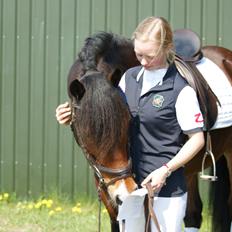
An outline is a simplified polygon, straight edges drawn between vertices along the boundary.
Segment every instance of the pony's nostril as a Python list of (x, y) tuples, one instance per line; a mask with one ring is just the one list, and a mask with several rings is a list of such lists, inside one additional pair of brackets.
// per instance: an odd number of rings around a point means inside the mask
[(119, 195), (117, 195), (115, 199), (116, 199), (116, 202), (118, 205), (122, 205), (123, 202), (122, 201), (119, 197)]

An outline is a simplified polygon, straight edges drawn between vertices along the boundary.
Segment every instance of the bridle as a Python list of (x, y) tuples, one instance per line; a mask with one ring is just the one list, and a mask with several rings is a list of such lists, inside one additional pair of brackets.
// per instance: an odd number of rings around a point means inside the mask
[[(101, 164), (97, 162), (97, 159), (87, 151), (82, 139), (79, 128), (78, 123), (76, 125), (76, 129), (74, 126), (74, 122), (78, 121), (77, 120), (76, 114), (76, 110), (80, 109), (80, 105), (79, 107), (72, 99), (71, 106), (71, 112), (72, 118), (70, 124), (72, 130), (76, 141), (80, 146), (91, 168), (93, 169), (95, 177), (97, 180), (97, 189), (99, 201), (99, 215), (98, 221), (99, 219), (98, 231), (100, 232), (101, 224), (101, 206), (102, 196), (101, 198), (102, 193), (104, 193), (106, 197), (107, 201), (107, 205), (108, 203), (116, 213), (117, 215), (117, 206), (113, 203), (114, 201), (111, 196), (108, 190), (109, 186), (114, 184), (116, 181), (130, 177), (134, 178), (133, 177), (132, 168), (132, 163), (130, 157), (126, 166), (122, 168), (116, 168), (118, 169), (110, 168), (106, 167)], [(104, 176), (103, 173), (112, 177), (109, 181), (106, 181)]]

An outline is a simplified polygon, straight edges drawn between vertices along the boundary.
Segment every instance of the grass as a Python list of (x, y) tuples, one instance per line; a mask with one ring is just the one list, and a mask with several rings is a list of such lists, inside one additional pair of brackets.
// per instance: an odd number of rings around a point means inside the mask
[[(10, 199), (10, 196), (1, 199), (2, 194), (0, 197), (0, 232), (84, 232), (82, 231), (91, 232), (96, 232), (98, 229), (98, 202), (96, 201), (85, 199), (83, 198), (75, 202), (65, 199), (49, 198), (39, 199), (35, 201), (22, 201)], [(103, 208), (101, 213), (102, 217), (102, 224), (101, 231), (110, 231), (109, 219), (106, 210)]]
[[(85, 198), (81, 198), (74, 202), (65, 197), (61, 198), (53, 195), (52, 197), (36, 199), (35, 201), (31, 200), (26, 201), (18, 199), (6, 193), (0, 194), (0, 232), (94, 232), (98, 231), (98, 201)], [(104, 207), (102, 206), (101, 214), (102, 216), (102, 222), (101, 231), (106, 232), (110, 231), (109, 217)], [(200, 232), (210, 232), (210, 220), (207, 214), (207, 209), (204, 209), (203, 216), (204, 220)]]

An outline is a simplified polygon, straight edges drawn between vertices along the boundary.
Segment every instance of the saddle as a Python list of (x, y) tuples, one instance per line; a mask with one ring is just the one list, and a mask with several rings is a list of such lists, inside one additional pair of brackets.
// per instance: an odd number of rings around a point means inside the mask
[(188, 29), (179, 29), (174, 31), (174, 44), (176, 53), (175, 62), (177, 68), (182, 75), (187, 81), (196, 91), (197, 95), (204, 121), (205, 130), (209, 131), (216, 121), (218, 113), (217, 106), (217, 101), (220, 106), (220, 103), (217, 97), (212, 90), (204, 78), (201, 74), (196, 67), (196, 64), (202, 59), (203, 55), (201, 48), (201, 42), (199, 36), (194, 32)]
[(174, 39), (173, 37), (176, 52), (184, 61), (196, 63), (200, 61), (203, 56), (203, 54), (201, 50), (201, 42), (199, 36), (194, 32), (188, 29), (179, 29), (174, 31)]

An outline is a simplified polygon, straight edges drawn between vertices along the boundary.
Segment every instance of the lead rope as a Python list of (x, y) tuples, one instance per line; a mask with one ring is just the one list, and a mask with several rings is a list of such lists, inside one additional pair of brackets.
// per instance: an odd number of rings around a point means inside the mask
[(154, 200), (154, 190), (153, 192), (152, 187), (150, 183), (148, 183), (147, 182), (146, 187), (148, 191), (148, 210), (149, 210), (148, 214), (148, 218), (146, 224), (146, 228), (145, 232), (148, 232), (149, 231), (150, 221), (152, 219), (156, 227), (158, 232), (161, 232), (161, 230), (156, 216), (153, 208)]
[(101, 230), (101, 205), (102, 207), (101, 194), (100, 196), (101, 190), (99, 186), (98, 188), (98, 192), (97, 190), (98, 194), (98, 199), (99, 203), (98, 212), (98, 232), (102, 231)]

